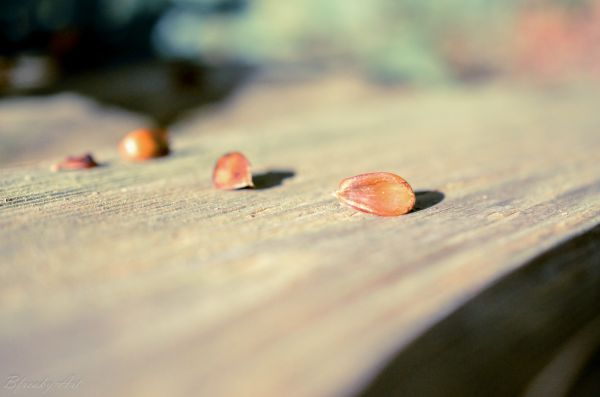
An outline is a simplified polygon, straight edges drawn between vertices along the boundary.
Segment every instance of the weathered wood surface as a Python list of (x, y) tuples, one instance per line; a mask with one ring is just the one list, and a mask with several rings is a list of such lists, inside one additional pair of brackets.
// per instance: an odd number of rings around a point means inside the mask
[[(174, 155), (144, 164), (126, 164), (118, 159), (114, 147), (105, 146), (94, 151), (104, 167), (83, 172), (50, 173), (47, 167), (64, 153), (40, 164), (6, 167), (0, 171), (0, 376), (15, 374), (30, 380), (73, 378), (82, 382), (73, 390), (56, 386), (49, 395), (122, 396), (347, 396), (358, 392), (396, 352), (497, 280), (557, 244), (596, 225), (600, 218), (600, 120), (595, 93), (584, 89), (543, 92), (497, 87), (420, 93), (324, 83), (313, 87), (251, 89), (214, 118), (196, 114), (174, 127)], [(397, 172), (421, 192), (417, 211), (399, 218), (379, 218), (357, 213), (339, 204), (331, 194), (342, 177), (377, 170)], [(256, 174), (270, 172), (262, 189), (225, 192), (212, 190), (209, 179), (214, 161), (223, 151), (242, 150), (253, 162)]]

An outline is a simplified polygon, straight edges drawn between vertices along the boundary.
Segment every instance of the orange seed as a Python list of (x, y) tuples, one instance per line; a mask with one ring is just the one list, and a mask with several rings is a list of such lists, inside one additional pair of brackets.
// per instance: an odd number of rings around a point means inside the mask
[(52, 171), (66, 170), (87, 169), (97, 167), (98, 163), (93, 159), (92, 155), (90, 153), (80, 156), (69, 156), (61, 162), (55, 164), (51, 167)]
[(336, 195), (341, 202), (359, 211), (381, 216), (397, 216), (405, 214), (411, 211), (415, 204), (416, 198), (412, 188), (404, 179), (397, 175), (386, 172), (376, 172), (363, 174), (343, 179), (340, 183)]
[(215, 188), (223, 190), (234, 190), (254, 186), (249, 161), (241, 152), (231, 152), (220, 157), (217, 161), (213, 173), (212, 180)]
[(167, 155), (169, 151), (168, 137), (166, 131), (162, 130), (156, 130), (145, 128), (141, 128), (130, 132), (119, 142), (119, 150), (123, 158), (134, 161), (142, 161)]

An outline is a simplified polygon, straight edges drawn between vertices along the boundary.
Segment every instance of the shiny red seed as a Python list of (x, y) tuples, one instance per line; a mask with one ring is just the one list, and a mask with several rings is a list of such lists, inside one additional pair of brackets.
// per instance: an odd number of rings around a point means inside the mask
[(140, 128), (129, 133), (119, 142), (119, 151), (122, 157), (128, 160), (135, 161), (142, 161), (167, 155), (169, 152), (168, 135), (166, 131), (158, 129), (155, 130), (146, 128)]
[(93, 168), (98, 166), (98, 164), (93, 158), (90, 153), (80, 156), (69, 156), (64, 160), (55, 164), (50, 168), (54, 171), (65, 170), (72, 170)]
[(224, 155), (217, 160), (213, 173), (212, 181), (215, 188), (223, 190), (234, 190), (254, 186), (251, 171), (250, 164), (247, 158), (242, 154), (238, 152), (232, 152)]
[(381, 216), (397, 216), (405, 214), (411, 211), (415, 204), (416, 198), (413, 190), (406, 180), (395, 174), (384, 172), (377, 172), (363, 174), (343, 179), (340, 183), (336, 195), (341, 202), (359, 211)]

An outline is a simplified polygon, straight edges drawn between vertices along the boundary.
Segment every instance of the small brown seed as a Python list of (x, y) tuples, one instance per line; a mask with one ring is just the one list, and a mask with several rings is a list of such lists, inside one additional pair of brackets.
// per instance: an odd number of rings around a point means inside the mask
[(135, 161), (142, 161), (167, 155), (169, 151), (168, 136), (166, 131), (158, 129), (154, 130), (145, 128), (140, 128), (129, 133), (123, 138), (119, 144), (119, 151), (122, 157), (128, 160)]
[(381, 216), (397, 216), (405, 214), (411, 211), (415, 205), (416, 197), (411, 187), (404, 179), (397, 175), (385, 172), (377, 172), (363, 174), (343, 179), (340, 183), (336, 195), (341, 202), (359, 211)]
[(254, 186), (249, 161), (244, 155), (238, 152), (232, 152), (224, 155), (217, 160), (213, 173), (212, 180), (215, 188), (223, 190), (234, 190)]
[(98, 166), (98, 164), (93, 158), (90, 153), (80, 156), (70, 156), (61, 162), (54, 164), (51, 168), (52, 171), (67, 170), (72, 170), (93, 168)]

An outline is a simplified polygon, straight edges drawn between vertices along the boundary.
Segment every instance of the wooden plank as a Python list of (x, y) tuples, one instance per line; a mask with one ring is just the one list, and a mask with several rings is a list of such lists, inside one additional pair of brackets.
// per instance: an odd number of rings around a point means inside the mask
[(121, 136), (123, 132), (149, 122), (149, 118), (111, 106), (101, 105), (92, 100), (74, 93), (63, 93), (49, 97), (21, 97), (0, 100), (0, 166), (6, 166), (36, 162), (57, 156), (65, 156), (67, 152), (81, 153), (114, 144)]
[[(491, 87), (466, 90), (446, 89), (423, 93), (371, 88), (356, 82), (328, 81), (296, 87), (253, 87), (217, 116), (192, 115), (174, 128), (174, 155), (147, 164), (126, 164), (117, 159), (114, 148), (105, 147), (95, 152), (105, 166), (85, 172), (49, 173), (49, 162), (0, 170), (0, 276), (0, 375), (16, 374), (27, 379), (63, 379), (70, 376), (82, 382), (72, 391), (57, 386), (49, 393), (86, 395), (321, 396), (348, 395), (359, 391), (394, 353), (497, 280), (521, 267), (527, 260), (598, 223), (600, 212), (600, 123), (594, 91), (581, 89), (547, 92)], [(331, 194), (342, 177), (378, 169), (402, 174), (419, 193), (418, 211), (399, 218), (379, 218), (357, 213), (339, 204)], [(210, 175), (214, 161), (221, 153), (235, 149), (246, 153), (259, 173), (269, 173), (275, 187), (224, 193), (210, 188)]]

